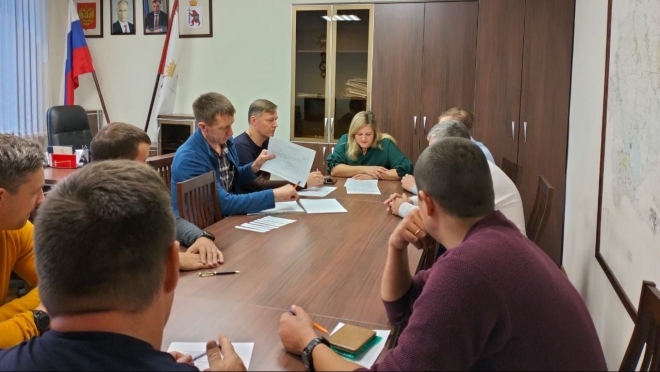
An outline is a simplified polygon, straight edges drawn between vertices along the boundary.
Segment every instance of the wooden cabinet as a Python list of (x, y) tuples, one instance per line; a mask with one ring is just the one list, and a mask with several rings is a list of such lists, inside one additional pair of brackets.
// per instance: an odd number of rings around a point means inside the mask
[(522, 174), (519, 189), (523, 200), (525, 216), (529, 217), (536, 193), (539, 175), (544, 175), (555, 189), (551, 212), (539, 246), (559, 265), (561, 261), (562, 247), (569, 106), (575, 0), (480, 0), (476, 75), (475, 122), (474, 136), (489, 148), (499, 165), (504, 156), (522, 165)]
[(374, 50), (372, 102), (372, 110), (381, 124), (382, 130), (393, 135), (402, 151), (414, 162), (427, 144), (426, 137), (430, 128), (435, 125), (441, 112), (453, 106), (473, 109), (475, 76), (478, 8), (477, 1), (454, 2), (376, 4), (374, 10)]
[(320, 143), (335, 143), (346, 132), (355, 113), (370, 109), (372, 41), (373, 5), (323, 5), (321, 6), (293, 6), (292, 90), (291, 107), (291, 140), (296, 141)]

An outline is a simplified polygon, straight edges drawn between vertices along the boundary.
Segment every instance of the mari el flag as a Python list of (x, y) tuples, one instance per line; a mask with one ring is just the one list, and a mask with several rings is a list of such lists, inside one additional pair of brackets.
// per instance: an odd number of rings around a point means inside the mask
[(86, 43), (82, 25), (77, 12), (76, 6), (72, 0), (69, 0), (69, 12), (67, 28), (68, 29), (66, 41), (66, 52), (64, 85), (63, 89), (64, 95), (64, 105), (74, 105), (74, 91), (79, 85), (79, 76), (88, 73), (94, 72), (94, 68), (90, 52)]
[(179, 7), (179, 1), (175, 0), (167, 32), (164, 49), (162, 55), (158, 73), (159, 77), (159, 81), (156, 95), (154, 100), (155, 104), (149, 121), (149, 128), (148, 133), (152, 139), (157, 141), (156, 135), (157, 127), (157, 116), (163, 114), (171, 114), (174, 108), (178, 78), (179, 42), (179, 38), (177, 34), (179, 29), (178, 15)]

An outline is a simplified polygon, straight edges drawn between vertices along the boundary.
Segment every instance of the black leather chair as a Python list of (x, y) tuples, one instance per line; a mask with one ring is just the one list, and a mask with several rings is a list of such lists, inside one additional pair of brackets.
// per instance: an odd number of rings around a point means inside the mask
[(48, 109), (47, 114), (47, 122), (48, 144), (54, 146), (72, 146), (76, 149), (80, 149), (84, 146), (89, 147), (93, 138), (86, 110), (82, 107), (77, 105), (72, 105), (68, 106), (54, 106)]

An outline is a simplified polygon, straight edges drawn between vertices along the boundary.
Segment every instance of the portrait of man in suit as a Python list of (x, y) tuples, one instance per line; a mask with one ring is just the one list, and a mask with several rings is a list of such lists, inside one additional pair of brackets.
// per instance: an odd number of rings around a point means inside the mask
[[(168, 22), (168, 14), (164, 11), (169, 9), (166, 1), (160, 0), (145, 0), (145, 11), (146, 15), (144, 19), (144, 34), (161, 34), (167, 32)], [(148, 9), (146, 4), (150, 3), (151, 12), (147, 13)]]
[(136, 34), (134, 23), (134, 4), (131, 2), (134, 0), (120, 0), (116, 2), (116, 3), (112, 18), (114, 22), (112, 23), (111, 34), (115, 35), (126, 34)]

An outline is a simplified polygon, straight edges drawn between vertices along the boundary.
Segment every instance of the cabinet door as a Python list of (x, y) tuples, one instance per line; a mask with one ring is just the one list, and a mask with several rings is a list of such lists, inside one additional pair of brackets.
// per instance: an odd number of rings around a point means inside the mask
[(569, 106), (575, 0), (528, 1), (526, 5), (522, 89), (520, 118), (522, 125), (519, 137), (519, 152), (518, 161), (523, 167), (520, 189), (525, 209), (525, 216), (529, 215), (535, 199), (539, 175), (544, 175), (555, 190), (550, 215), (539, 245), (558, 265), (561, 261), (563, 230), (563, 223)]
[(422, 82), (422, 99), (421, 122), (422, 126), (413, 142), (413, 161), (415, 161), (423, 149), (427, 147), (427, 134), (431, 127), (436, 123), (439, 116), (443, 111), (452, 107), (461, 107), (472, 110), (474, 101), (478, 8), (478, 2), (433, 2), (425, 4)]
[(296, 142), (292, 142), (299, 145), (316, 151), (315, 159), (312, 165), (311, 171), (319, 170), (324, 174), (328, 174), (327, 170), (326, 159), (329, 154), (328, 143)]
[(520, 83), (522, 71), (523, 40), (525, 20), (525, 0), (480, 0), (479, 5), (479, 16), (477, 52), (475, 96), (475, 125), (473, 129), (473, 136), (484, 143), (492, 153), (496, 163), (500, 166), (503, 156), (516, 163), (518, 158), (518, 138), (520, 106)]
[(421, 130), (420, 105), (422, 80), (421, 75), (424, 17), (424, 3), (398, 3), (396, 4), (375, 4), (374, 21), (372, 96), (372, 110), (380, 124), (381, 130), (394, 136), (399, 147), (406, 156), (413, 158), (413, 140)]
[(292, 62), (291, 138), (311, 142), (327, 142), (328, 134), (328, 115), (332, 101), (327, 98), (331, 80), (326, 78), (329, 74), (329, 65), (328, 58), (330, 47), (328, 41), (332, 28), (330, 6), (301, 6), (293, 9), (293, 39)]

